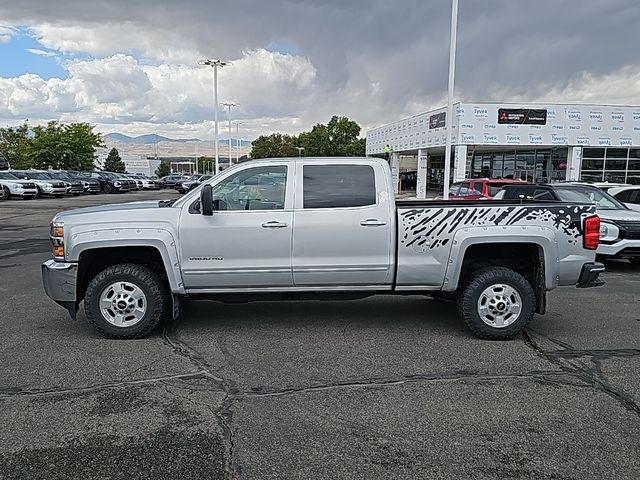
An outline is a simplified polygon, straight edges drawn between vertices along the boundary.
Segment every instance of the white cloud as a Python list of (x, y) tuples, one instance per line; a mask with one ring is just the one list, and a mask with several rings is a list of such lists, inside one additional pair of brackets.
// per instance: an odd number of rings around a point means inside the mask
[[(186, 133), (193, 131), (208, 134), (213, 113), (212, 102), (212, 70), (206, 67), (169, 64), (151, 65), (143, 63), (128, 55), (117, 54), (103, 58), (69, 62), (65, 65), (69, 73), (68, 79), (53, 78), (46, 80), (32, 73), (13, 78), (0, 78), (0, 118), (58, 119), (64, 121), (88, 121), (105, 126), (115, 124), (114, 129), (136, 133), (134, 126), (146, 125), (148, 130), (155, 130), (159, 124)], [(315, 87), (316, 69), (307, 58), (270, 52), (261, 49), (246, 52), (230, 66), (219, 71), (219, 101), (231, 100), (241, 105), (233, 111), (233, 118), (248, 121), (243, 131), (263, 133), (250, 125), (262, 128), (281, 126), (290, 130), (312, 96)], [(227, 115), (220, 109), (220, 120), (224, 121)]]
[(51, 57), (56, 56), (56, 53), (51, 51), (47, 51), (40, 49), (30, 48), (28, 48), (24, 50), (32, 54), (39, 56)]
[(13, 37), (17, 35), (18, 32), (16, 28), (13, 27), (8, 25), (4, 25), (0, 24), (0, 43), (8, 43)]

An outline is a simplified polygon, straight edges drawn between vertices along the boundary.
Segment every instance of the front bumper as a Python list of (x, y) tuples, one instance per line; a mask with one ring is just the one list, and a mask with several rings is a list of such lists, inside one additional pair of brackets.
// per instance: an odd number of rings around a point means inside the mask
[(47, 295), (57, 303), (66, 309), (74, 320), (77, 312), (76, 288), (78, 269), (78, 263), (71, 263), (57, 262), (53, 260), (48, 260), (41, 266), (44, 289)]
[(640, 256), (640, 240), (631, 239), (623, 239), (611, 244), (606, 244), (600, 243), (596, 254), (600, 255), (619, 258), (628, 258)]
[(41, 192), (45, 195), (63, 195), (67, 193), (67, 191), (66, 187), (55, 187), (51, 188), (43, 188)]
[(595, 262), (584, 264), (582, 268), (580, 277), (576, 286), (579, 288), (587, 288), (601, 286), (605, 284), (603, 280), (599, 278), (599, 275), (605, 271), (605, 267), (602, 263)]

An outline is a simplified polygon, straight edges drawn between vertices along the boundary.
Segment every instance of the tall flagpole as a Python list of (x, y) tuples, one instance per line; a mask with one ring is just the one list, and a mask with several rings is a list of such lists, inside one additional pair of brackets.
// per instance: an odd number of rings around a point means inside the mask
[(450, 33), (449, 68), (448, 87), (448, 97), (447, 104), (446, 127), (445, 157), (444, 168), (444, 182), (443, 197), (445, 200), (449, 199), (452, 142), (451, 142), (453, 118), (454, 118), (453, 105), (455, 70), (456, 41), (457, 33), (458, 0), (452, 0), (451, 26)]

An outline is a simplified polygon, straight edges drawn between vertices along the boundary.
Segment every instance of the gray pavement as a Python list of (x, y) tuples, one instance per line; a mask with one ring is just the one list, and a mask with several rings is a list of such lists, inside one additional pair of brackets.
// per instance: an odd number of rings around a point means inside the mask
[(105, 196), (0, 202), (0, 361), (3, 367), (0, 379), (0, 479), (205, 478), (281, 479), (286, 478), (421, 478), (640, 479), (640, 269), (623, 262), (609, 262), (605, 288), (585, 290), (563, 288), (550, 293), (548, 315), (536, 317), (526, 335), (507, 343), (477, 340), (456, 317), (454, 305), (420, 297), (381, 296), (350, 302), (288, 302), (229, 304), (204, 301), (187, 301), (183, 317), (139, 341), (106, 340), (94, 333), (81, 313), (76, 323), (43, 294), (38, 264), (49, 258), (48, 222), (57, 211), (78, 206), (176, 196), (170, 191)]

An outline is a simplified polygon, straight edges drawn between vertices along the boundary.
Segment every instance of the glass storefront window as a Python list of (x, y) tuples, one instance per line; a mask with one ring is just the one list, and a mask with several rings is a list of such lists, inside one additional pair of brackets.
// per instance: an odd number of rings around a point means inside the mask
[(515, 152), (504, 152), (503, 174), (503, 178), (510, 179), (514, 179), (515, 163)]
[(617, 159), (607, 158), (605, 164), (605, 171), (617, 170), (618, 171), (622, 170), (622, 171), (626, 170), (627, 166), (627, 162), (626, 158), (622, 159)]
[(603, 181), (603, 172), (601, 171), (582, 171), (580, 175), (580, 179), (581, 181), (592, 182), (599, 182)]
[(603, 148), (584, 148), (583, 151), (583, 158), (604, 158), (605, 153), (605, 149)]
[(584, 158), (582, 162), (582, 169), (585, 170), (602, 170), (604, 166), (604, 159), (600, 159)]

